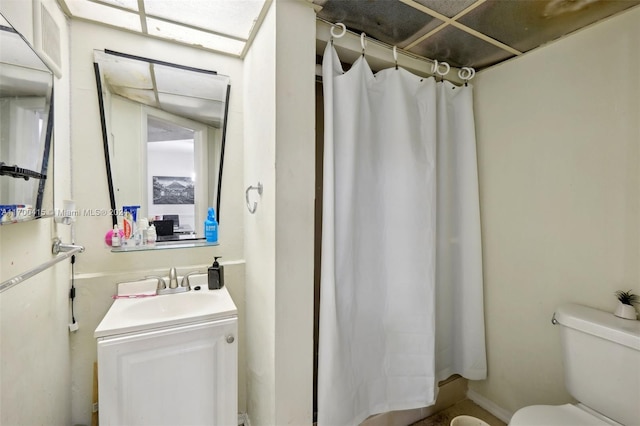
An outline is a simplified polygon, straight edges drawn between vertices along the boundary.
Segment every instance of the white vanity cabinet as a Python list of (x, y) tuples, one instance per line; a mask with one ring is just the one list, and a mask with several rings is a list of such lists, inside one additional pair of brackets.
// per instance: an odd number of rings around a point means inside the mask
[(237, 425), (237, 318), (175, 327), (121, 336), (102, 338), (98, 339), (99, 391), (100, 400), (99, 411), (100, 425)]
[[(214, 291), (203, 290), (134, 300), (117, 299), (96, 330), (98, 361), (99, 425), (173, 426), (180, 425), (237, 426), (237, 375), (238, 327), (237, 310), (224, 287)], [(151, 322), (147, 320), (149, 312), (162, 312), (162, 320)]]

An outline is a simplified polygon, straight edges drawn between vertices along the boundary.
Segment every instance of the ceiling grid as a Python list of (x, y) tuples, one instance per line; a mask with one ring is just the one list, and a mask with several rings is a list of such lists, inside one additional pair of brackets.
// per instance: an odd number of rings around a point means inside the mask
[[(365, 32), (367, 36), (412, 55), (445, 62), (454, 67), (470, 67), (481, 70), (567, 35), (575, 31), (640, 4), (640, 0), (307, 0), (315, 6), (318, 18), (327, 22), (344, 24), (353, 33)], [(273, 0), (56, 0), (70, 17), (131, 31), (241, 58), (245, 55), (269, 7)]]
[(489, 67), (564, 36), (584, 27), (640, 4), (640, 0), (348, 0), (310, 0), (316, 5), (321, 7), (317, 17), (328, 22), (345, 24), (351, 32), (362, 32), (390, 46), (396, 46), (403, 51), (426, 58), (446, 62), (455, 67), (472, 67), (478, 70)]
[(201, 0), (57, 0), (65, 13), (71, 17), (142, 34), (234, 56), (243, 57), (255, 35), (272, 0), (217, 0), (213, 1)]

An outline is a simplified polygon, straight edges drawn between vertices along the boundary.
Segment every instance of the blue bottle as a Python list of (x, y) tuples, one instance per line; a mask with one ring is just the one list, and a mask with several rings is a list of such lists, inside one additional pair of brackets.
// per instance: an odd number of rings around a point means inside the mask
[(208, 208), (208, 218), (204, 221), (205, 237), (207, 242), (213, 243), (218, 242), (218, 224), (215, 217), (215, 211), (213, 207)]

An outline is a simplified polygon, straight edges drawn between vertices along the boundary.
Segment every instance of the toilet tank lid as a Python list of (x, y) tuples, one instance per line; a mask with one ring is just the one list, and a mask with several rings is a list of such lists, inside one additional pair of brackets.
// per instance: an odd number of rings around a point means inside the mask
[(584, 332), (631, 348), (640, 351), (640, 321), (623, 319), (617, 317), (611, 313), (578, 304), (563, 304), (557, 308), (554, 317), (563, 326)]

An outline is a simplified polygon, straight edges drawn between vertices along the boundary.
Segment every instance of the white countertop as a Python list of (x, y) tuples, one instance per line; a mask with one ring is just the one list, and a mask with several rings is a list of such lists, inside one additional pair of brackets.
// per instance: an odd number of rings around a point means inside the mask
[[(187, 292), (163, 295), (155, 295), (156, 280), (143, 280), (131, 283), (121, 283), (118, 287), (118, 296), (111, 307), (94, 332), (96, 338), (137, 332), (191, 323), (211, 321), (228, 318), (237, 317), (237, 309), (226, 288), (215, 290), (209, 290), (207, 286), (207, 278), (206, 274), (190, 276), (192, 290)], [(130, 298), (122, 297), (130, 294)], [(194, 290), (198, 285), (200, 290)]]

